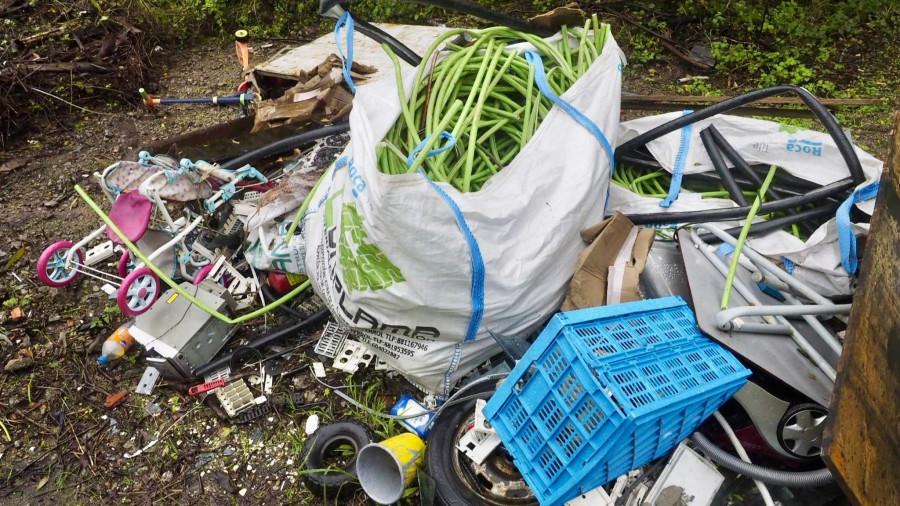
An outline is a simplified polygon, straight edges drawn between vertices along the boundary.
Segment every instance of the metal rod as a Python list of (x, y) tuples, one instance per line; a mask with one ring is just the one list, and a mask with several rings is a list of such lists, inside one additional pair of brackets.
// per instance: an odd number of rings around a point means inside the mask
[[(773, 263), (750, 247), (745, 247), (742, 252), (754, 263), (759, 267), (764, 269), (792, 288), (797, 293), (818, 304), (825, 305), (833, 304), (832, 302), (805, 284), (801, 282), (786, 272), (780, 269)], [(736, 245), (737, 240), (717, 226), (708, 223), (697, 225), (691, 230), (704, 229), (714, 234), (721, 240), (733, 246)]]
[(788, 294), (786, 298), (790, 297), (789, 302), (793, 299), (792, 305), (760, 305), (736, 307), (723, 310), (718, 312), (716, 318), (717, 325), (721, 330), (730, 331), (744, 323), (732, 321), (742, 316), (807, 316), (819, 323), (811, 315), (850, 313), (851, 304), (831, 305), (804, 305)]
[[(836, 378), (836, 371), (790, 322), (782, 316), (771, 316), (767, 315), (762, 317), (767, 323), (778, 324), (789, 327), (791, 331), (790, 337), (798, 346), (809, 360), (834, 382)], [(709, 230), (709, 223), (692, 227), (691, 232), (691, 239), (703, 254), (723, 276), (727, 276), (728, 268), (721, 259), (709, 250), (710, 246), (700, 238), (698, 230), (703, 229)], [(762, 305), (759, 299), (739, 280), (735, 279), (733, 286), (744, 299), (751, 305)]]
[[(842, 345), (833, 333), (828, 330), (818, 319), (808, 313), (802, 316), (805, 322), (816, 332), (835, 354), (839, 356), (842, 354)], [(811, 308), (816, 307), (823, 307), (825, 306), (805, 305), (795, 297), (788, 293), (783, 293), (787, 302), (797, 307)], [(824, 313), (815, 313), (818, 314), (850, 314), (851, 304), (843, 304), (834, 306), (842, 309), (839, 311)]]

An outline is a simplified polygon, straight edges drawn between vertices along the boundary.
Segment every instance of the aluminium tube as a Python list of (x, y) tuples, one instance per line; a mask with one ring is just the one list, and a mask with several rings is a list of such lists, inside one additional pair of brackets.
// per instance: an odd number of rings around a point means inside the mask
[[(827, 376), (834, 382), (836, 378), (836, 371), (831, 366), (793, 325), (783, 317), (779, 316), (773, 317), (763, 315), (763, 319), (770, 323), (777, 323), (792, 329), (791, 338), (808, 358)], [(723, 276), (727, 277), (729, 269), (719, 257), (709, 250), (710, 246), (701, 240), (697, 229), (707, 227), (709, 224), (694, 226), (690, 232), (692, 241), (701, 252)], [(735, 278), (733, 286), (744, 299), (751, 305), (762, 305), (759, 300), (739, 279)]]
[(851, 304), (831, 305), (802, 305), (794, 297), (790, 298), (797, 302), (791, 302), (801, 305), (761, 305), (734, 307), (719, 311), (716, 316), (716, 324), (721, 330), (729, 331), (741, 326), (743, 322), (732, 321), (742, 316), (803, 316), (824, 314), (849, 313)]
[[(780, 269), (772, 262), (751, 248), (747, 247), (741, 251), (760, 268), (768, 271), (790, 287), (798, 294), (820, 305), (827, 305), (832, 304), (832, 302), (805, 284), (801, 282), (786, 272)], [(737, 244), (737, 240), (715, 225), (709, 224), (698, 225), (697, 226), (712, 233), (721, 240), (733, 246)]]

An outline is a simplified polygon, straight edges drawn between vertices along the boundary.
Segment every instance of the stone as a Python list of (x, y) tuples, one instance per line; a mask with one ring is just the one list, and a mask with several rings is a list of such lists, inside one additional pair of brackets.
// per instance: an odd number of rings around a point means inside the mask
[(4, 371), (9, 372), (14, 372), (25, 369), (32, 366), (34, 362), (33, 358), (29, 356), (22, 356), (24, 357), (15, 358), (7, 362), (4, 368)]

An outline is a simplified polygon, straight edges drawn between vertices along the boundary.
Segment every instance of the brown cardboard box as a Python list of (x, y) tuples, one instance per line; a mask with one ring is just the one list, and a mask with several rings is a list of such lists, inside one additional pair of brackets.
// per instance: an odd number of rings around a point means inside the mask
[[(342, 61), (337, 55), (332, 54), (314, 69), (298, 72), (298, 83), (286, 91), (281, 98), (263, 101), (257, 104), (253, 132), (286, 124), (303, 123), (311, 121), (333, 122), (349, 114), (352, 104), (353, 95), (343, 86)], [(377, 69), (355, 62), (351, 66), (352, 72), (360, 81)]]
[[(561, 310), (565, 311), (605, 305), (607, 300), (607, 289), (609, 272), (631, 231), (635, 227), (625, 215), (617, 212), (614, 216), (581, 232), (582, 239), (591, 244), (579, 255), (575, 273)], [(638, 290), (639, 275), (644, 269), (647, 257), (655, 236), (655, 230), (643, 228), (638, 230), (630, 256), (625, 263), (620, 302), (641, 300)]]

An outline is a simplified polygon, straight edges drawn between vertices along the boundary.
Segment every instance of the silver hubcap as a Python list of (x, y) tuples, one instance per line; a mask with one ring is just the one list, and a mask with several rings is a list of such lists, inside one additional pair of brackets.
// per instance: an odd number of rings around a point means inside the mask
[(782, 431), (782, 438), (789, 451), (799, 456), (808, 457), (819, 455), (821, 451), (824, 423), (828, 415), (810, 410), (804, 410), (795, 414), (788, 419)]

